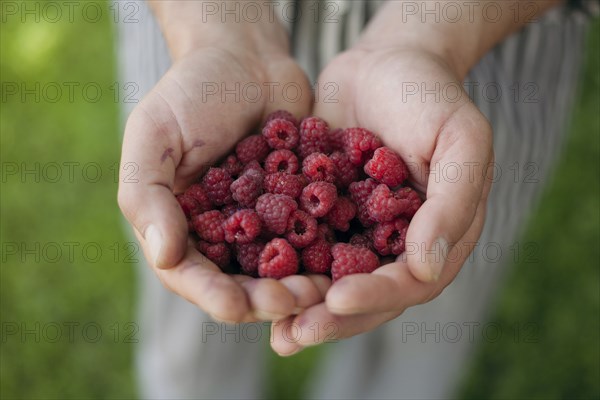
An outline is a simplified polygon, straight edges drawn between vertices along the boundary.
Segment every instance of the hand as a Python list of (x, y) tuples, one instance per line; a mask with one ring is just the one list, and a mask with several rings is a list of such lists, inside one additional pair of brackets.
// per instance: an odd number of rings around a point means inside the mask
[[(279, 281), (227, 275), (195, 249), (188, 239), (187, 222), (173, 194), (181, 192), (255, 127), (270, 112), (284, 107), (298, 116), (306, 115), (310, 109), (311, 90), (303, 73), (285, 51), (272, 51), (265, 55), (252, 52), (240, 44), (238, 48), (202, 47), (192, 51), (186, 51), (131, 114), (127, 123), (122, 152), (122, 175), (119, 186), (119, 204), (124, 214), (133, 227), (150, 265), (166, 287), (190, 301), (217, 319), (232, 322), (278, 319), (322, 301), (330, 281), (324, 277), (293, 276)], [(302, 96), (298, 102), (286, 102), (280, 90), (273, 90), (274, 98), (269, 98), (266, 82), (286, 83), (293, 82), (302, 85)], [(221, 89), (242, 88), (249, 83), (260, 86), (264, 90), (257, 102), (255, 94), (245, 96), (243, 91), (236, 89), (238, 100), (231, 93), (222, 100)], [(217, 94), (207, 96), (206, 83), (216, 84), (219, 89)], [(127, 174), (129, 165), (134, 165), (138, 170), (133, 182)]]
[[(407, 308), (434, 299), (454, 279), (472, 249), (468, 244), (478, 241), (483, 225), (491, 179), (488, 175), (488, 165), (493, 161), (491, 127), (463, 90), (460, 78), (442, 58), (425, 50), (408, 48), (386, 48), (363, 46), (339, 55), (322, 72), (318, 82), (337, 82), (340, 90), (338, 103), (317, 103), (314, 112), (335, 127), (361, 126), (376, 133), (407, 162), (411, 175), (411, 184), (426, 196), (426, 200), (414, 217), (407, 233), (407, 251), (394, 262), (383, 266), (372, 273), (347, 276), (333, 284), (327, 293), (325, 301), (307, 309), (298, 315), (273, 323), (271, 344), (278, 354), (293, 354), (304, 346), (317, 344), (325, 340), (344, 338), (368, 331), (398, 316)], [(433, 90), (437, 86), (436, 94), (424, 94), (423, 89)], [(290, 342), (289, 337), (300, 337), (297, 343)], [(289, 334), (293, 323), (295, 333)]]

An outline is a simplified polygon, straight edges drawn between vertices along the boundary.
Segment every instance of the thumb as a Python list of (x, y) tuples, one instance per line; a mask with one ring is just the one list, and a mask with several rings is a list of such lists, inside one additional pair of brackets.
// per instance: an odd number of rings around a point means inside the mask
[(123, 143), (118, 194), (118, 203), (126, 219), (145, 240), (146, 254), (151, 255), (150, 264), (158, 268), (170, 268), (181, 260), (185, 253), (188, 229), (185, 217), (173, 193), (175, 170), (181, 158), (181, 150), (179, 146), (179, 129), (176, 121), (158, 107), (149, 114), (142, 103), (131, 115), (128, 120)]

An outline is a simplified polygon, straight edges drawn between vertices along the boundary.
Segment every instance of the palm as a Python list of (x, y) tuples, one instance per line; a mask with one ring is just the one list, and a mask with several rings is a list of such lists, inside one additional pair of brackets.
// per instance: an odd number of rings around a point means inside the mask
[[(218, 319), (234, 322), (281, 318), (301, 309), (322, 301), (328, 284), (326, 278), (300, 276), (290, 277), (280, 281), (226, 275), (196, 250), (187, 238), (187, 224), (173, 194), (182, 191), (207, 167), (213, 164), (256, 126), (270, 112), (284, 107), (299, 116), (309, 113), (310, 89), (300, 68), (287, 56), (273, 56), (268, 60), (262, 60), (246, 55), (243, 50), (235, 54), (211, 48), (197, 51), (189, 54), (176, 63), (132, 113), (127, 124), (123, 146), (122, 165), (137, 165), (138, 173), (134, 182), (122, 180), (119, 189), (119, 202), (125, 215), (132, 224), (148, 259), (165, 286), (203, 309)], [(284, 84), (294, 82), (303, 86), (302, 97), (287, 105), (280, 91), (267, 92), (266, 82)], [(260, 88), (262, 92), (247, 90), (243, 88)], [(157, 230), (162, 241), (155, 241)]]
[[(486, 199), (490, 187), (487, 168), (493, 157), (491, 147), (491, 130), (486, 120), (460, 89), (461, 85), (447, 67), (437, 57), (424, 53), (385, 49), (376, 51), (352, 50), (342, 54), (332, 61), (320, 76), (320, 83), (335, 82), (339, 88), (339, 103), (316, 103), (314, 112), (335, 126), (361, 126), (376, 132), (386, 144), (400, 154), (410, 167), (412, 185), (423, 193), (426, 200), (411, 222), (407, 235), (407, 252), (398, 261), (384, 266), (372, 273), (349, 276), (335, 283), (327, 293), (326, 302), (309, 308), (295, 319), (289, 318), (276, 324), (272, 346), (280, 353), (289, 353), (304, 345), (315, 344), (314, 338), (307, 338), (305, 342), (291, 343), (279, 339), (292, 321), (301, 328), (315, 326), (322, 328), (321, 340), (327, 337), (326, 327), (336, 324), (338, 339), (370, 330), (402, 313), (406, 308), (429, 300), (436, 296), (453, 280), (468, 255), (467, 251), (461, 251), (461, 257), (441, 262), (439, 280), (428, 266), (436, 264), (426, 256), (436, 242), (445, 244), (444, 249), (477, 241), (483, 225)], [(438, 92), (424, 95), (423, 89), (431, 90), (437, 88)], [(456, 166), (451, 175), (448, 166)]]

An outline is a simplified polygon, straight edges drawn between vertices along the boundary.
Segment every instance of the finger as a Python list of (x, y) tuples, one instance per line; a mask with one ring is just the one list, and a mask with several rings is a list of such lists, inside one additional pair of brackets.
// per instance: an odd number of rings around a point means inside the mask
[(283, 284), (294, 297), (295, 307), (292, 313), (294, 314), (298, 314), (303, 310), (307, 308), (323, 301), (324, 297), (315, 283), (309, 277), (301, 275), (291, 275), (278, 281)]
[(148, 250), (149, 260), (152, 265), (159, 268), (167, 268), (176, 265), (186, 252), (187, 222), (173, 194), (173, 183), (176, 167), (181, 157), (181, 150), (179, 146), (179, 129), (176, 122), (169, 113), (159, 107), (150, 110), (140, 106), (129, 117), (125, 131), (122, 152), (118, 197), (119, 205), (125, 217), (145, 241)]
[(407, 250), (407, 259), (410, 270), (416, 278), (424, 282), (437, 281), (442, 271), (448, 250), (459, 241), (473, 223), (477, 208), (483, 195), (487, 180), (488, 167), (492, 159), (492, 147), (491, 128), (483, 115), (470, 103), (466, 103), (453, 114), (442, 127), (439, 133), (431, 162), (427, 185), (427, 199), (412, 220), (406, 236)]
[(256, 319), (264, 321), (269, 321), (281, 319), (293, 314), (296, 305), (294, 295), (280, 282), (274, 279), (261, 278), (259, 279), (251, 279), (241, 284), (246, 292), (249, 299), (251, 309)]
[[(165, 287), (194, 304), (217, 320), (233, 323), (250, 321), (251, 310), (245, 290), (230, 276), (224, 273), (213, 263), (195, 249), (189, 241), (186, 252), (181, 262), (169, 269), (163, 269), (153, 268), (158, 277)], [(148, 251), (144, 239), (137, 235), (144, 251)]]
[(406, 308), (429, 301), (440, 293), (446, 286), (452, 282), (472, 250), (479, 237), (484, 223), (486, 208), (485, 201), (482, 200), (473, 224), (448, 255), (440, 279), (436, 282), (422, 282), (414, 277), (404, 255), (400, 256), (396, 262), (382, 266), (370, 274), (360, 274), (347, 276), (335, 283), (328, 292), (326, 299), (326, 304), (329, 311), (338, 315), (351, 315), (369, 313), (378, 313), (390, 311), (403, 312)]
[(391, 312), (346, 316), (341, 316), (331, 313), (324, 304), (319, 304), (306, 310), (301, 314), (292, 319), (292, 317), (273, 323), (271, 330), (271, 348), (280, 355), (293, 355), (305, 347), (338, 340), (354, 336), (361, 333), (369, 331), (398, 316), (400, 312)]

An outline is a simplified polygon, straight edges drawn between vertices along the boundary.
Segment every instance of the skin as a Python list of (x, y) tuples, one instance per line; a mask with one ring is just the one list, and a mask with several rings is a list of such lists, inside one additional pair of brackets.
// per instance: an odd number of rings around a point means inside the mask
[[(277, 20), (266, 17), (255, 23), (221, 21), (217, 16), (203, 15), (202, 2), (150, 2), (169, 45), (174, 64), (131, 114), (125, 128), (118, 200), (122, 211), (134, 229), (151, 267), (165, 286), (219, 320), (228, 322), (273, 321), (271, 346), (279, 355), (292, 355), (307, 346), (367, 332), (400, 315), (406, 308), (434, 299), (454, 279), (480, 235), (484, 223), (493, 157), (491, 126), (462, 90), (462, 81), (470, 68), (495, 44), (527, 22), (525, 11), (517, 19), (508, 2), (500, 2), (503, 18), (491, 24), (478, 12), (457, 22), (423, 23), (418, 13), (402, 20), (404, 3), (397, 1), (384, 5), (354, 47), (334, 58), (319, 76), (319, 83), (332, 82), (338, 86), (337, 102), (313, 101), (310, 86), (303, 72), (289, 54), (287, 38)], [(333, 127), (361, 126), (378, 133), (386, 145), (398, 152), (409, 165), (412, 185), (426, 196), (426, 201), (414, 217), (407, 233), (407, 242), (414, 246), (397, 260), (369, 274), (350, 275), (333, 284), (324, 276), (293, 276), (278, 280), (226, 275), (188, 243), (186, 221), (174, 197), (255, 128), (272, 110), (285, 109), (300, 117), (311, 114), (324, 118)], [(296, 83), (303, 89), (299, 101), (291, 102), (277, 89), (273, 98), (264, 95), (254, 102), (241, 96), (239, 101), (203, 94), (206, 82), (225, 83), (227, 88), (250, 83), (266, 87), (266, 82)], [(288, 339), (292, 325), (310, 333), (293, 342)], [(458, 165), (461, 173), (458, 179), (441, 174), (447, 165)], [(126, 181), (129, 162), (138, 166), (135, 183)], [(537, 15), (552, 6), (553, 2), (538, 2), (534, 10)], [(437, 94), (422, 95), (422, 89), (437, 89)], [(236, 116), (222, 120), (221, 115)]]

